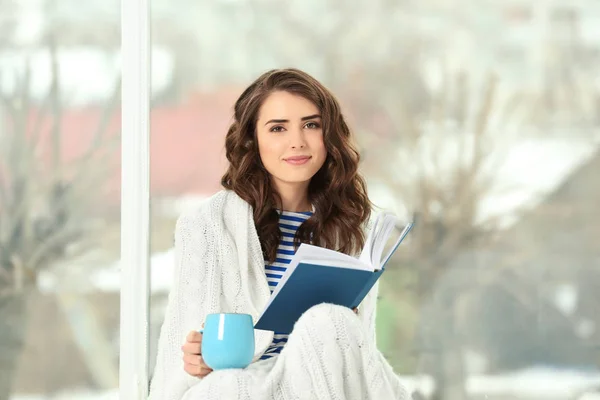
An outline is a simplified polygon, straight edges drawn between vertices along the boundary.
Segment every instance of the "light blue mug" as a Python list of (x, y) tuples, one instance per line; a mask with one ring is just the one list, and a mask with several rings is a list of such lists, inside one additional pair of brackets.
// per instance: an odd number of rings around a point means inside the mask
[(207, 314), (203, 330), (199, 331), (203, 334), (201, 349), (202, 356), (205, 363), (214, 370), (237, 368), (245, 368), (250, 364), (253, 358), (255, 349), (254, 332), (254, 328), (251, 315), (247, 314), (223, 313)]

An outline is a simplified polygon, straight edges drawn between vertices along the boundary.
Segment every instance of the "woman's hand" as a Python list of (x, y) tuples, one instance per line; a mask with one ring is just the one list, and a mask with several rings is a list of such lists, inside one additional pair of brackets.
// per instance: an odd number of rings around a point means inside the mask
[(186, 343), (182, 346), (184, 366), (184, 370), (191, 375), (198, 378), (203, 378), (213, 371), (213, 370), (204, 363), (201, 353), (202, 333), (195, 331), (191, 331), (186, 338)]

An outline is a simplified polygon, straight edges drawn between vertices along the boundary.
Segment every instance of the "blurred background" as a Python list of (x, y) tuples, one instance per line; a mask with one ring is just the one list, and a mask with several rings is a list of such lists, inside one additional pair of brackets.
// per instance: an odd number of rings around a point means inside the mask
[[(154, 0), (152, 4), (151, 239), (151, 366), (171, 282), (173, 231), (178, 214), (219, 190), (219, 179), (225, 168), (223, 141), (237, 96), (256, 76), (271, 68), (296, 67), (313, 74), (337, 95), (357, 137), (372, 201), (418, 223), (382, 278), (377, 324), (378, 346), (417, 399), (599, 399), (600, 375), (600, 73), (600, 3), (596, 0), (286, 0)], [(120, 194), (120, 6), (117, 0), (0, 0), (0, 400), (81, 399), (114, 399), (118, 397)]]

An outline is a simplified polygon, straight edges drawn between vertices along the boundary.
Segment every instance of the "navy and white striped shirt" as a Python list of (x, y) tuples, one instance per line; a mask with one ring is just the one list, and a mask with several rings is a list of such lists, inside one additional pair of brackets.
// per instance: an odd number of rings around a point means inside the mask
[[(276, 261), (272, 263), (267, 262), (265, 267), (267, 279), (271, 293), (273, 292), (287, 268), (295, 251), (293, 241), (294, 237), (299, 226), (311, 216), (312, 212), (298, 212), (280, 211), (279, 228), (282, 233), (282, 237), (277, 250)], [(273, 341), (261, 359), (268, 359), (280, 353), (288, 339), (288, 335), (275, 332)]]

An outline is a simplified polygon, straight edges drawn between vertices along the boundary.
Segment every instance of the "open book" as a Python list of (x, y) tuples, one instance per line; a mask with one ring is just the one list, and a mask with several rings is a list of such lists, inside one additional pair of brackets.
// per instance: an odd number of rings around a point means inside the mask
[(354, 308), (359, 305), (382, 274), (385, 266), (412, 227), (412, 222), (405, 225), (395, 242), (383, 258), (387, 243), (399, 221), (397, 217), (390, 213), (380, 213), (376, 217), (370, 230), (359, 258), (354, 257), (332, 250), (306, 244), (301, 244), (295, 254), (272, 294), (264, 310), (256, 324), (255, 329), (268, 330), (283, 334), (291, 332), (295, 323), (306, 310), (319, 303), (330, 303)]

